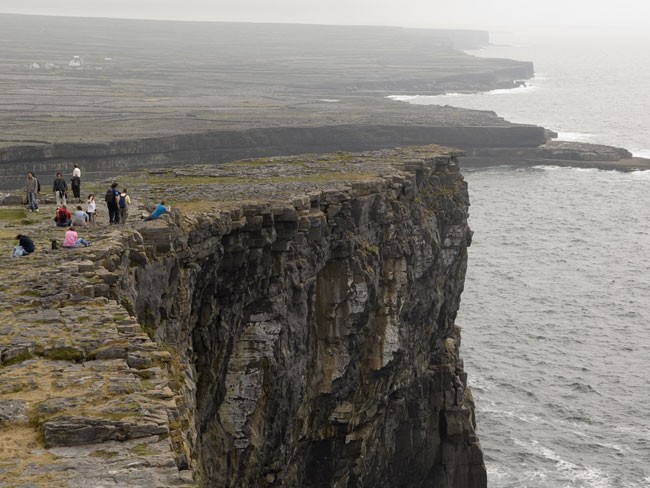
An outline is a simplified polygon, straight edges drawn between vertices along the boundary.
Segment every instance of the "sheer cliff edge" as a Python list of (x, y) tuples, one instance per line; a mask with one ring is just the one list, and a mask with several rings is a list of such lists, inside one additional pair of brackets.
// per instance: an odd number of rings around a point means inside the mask
[[(93, 246), (75, 250), (50, 250), (51, 220), (37, 213), (13, 223), (34, 237), (38, 252), (23, 258), (2, 257), (0, 407), (3, 448), (0, 452), (1, 486), (41, 486), (408, 487), (483, 488), (487, 483), (483, 457), (475, 431), (474, 406), (459, 352), (461, 331), (455, 320), (463, 287), (470, 241), (467, 186), (456, 164), (460, 153), (437, 146), (359, 153), (342, 153), (253, 160), (221, 165), (146, 172), (128, 183), (137, 213), (143, 198), (165, 198), (173, 210), (157, 221), (87, 230)], [(2, 237), (13, 231), (10, 222), (4, 221)]]

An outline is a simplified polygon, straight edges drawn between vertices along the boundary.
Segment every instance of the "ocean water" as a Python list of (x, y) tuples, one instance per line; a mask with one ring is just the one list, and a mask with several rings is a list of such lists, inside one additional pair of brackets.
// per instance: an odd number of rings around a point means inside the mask
[(434, 104), (492, 111), (513, 122), (538, 124), (560, 133), (559, 139), (597, 143), (625, 147), (637, 156), (650, 157), (650, 66), (646, 61), (650, 47), (650, 33), (618, 32), (583, 30), (549, 33), (533, 31), (523, 33), (509, 32), (491, 33), (492, 46), (467, 53), (478, 56), (508, 58), (535, 62), (535, 77), (527, 82), (526, 87), (473, 94), (454, 93), (440, 96), (395, 96), (416, 104)]
[(485, 452), (490, 487), (650, 487), (650, 392), (647, 373), (650, 368), (650, 225), (647, 215), (650, 172), (626, 173), (551, 167), (515, 170), (502, 167), (465, 172), (472, 202), (470, 224), (475, 232), (470, 254), (467, 279), (457, 323), (463, 327), (462, 352), (477, 405), (478, 432)]
[[(475, 233), (469, 257), (469, 268), (457, 323), (463, 327), (462, 353), (477, 406), (478, 433), (484, 450), (490, 488), (649, 488), (650, 484), (650, 171), (629, 173), (543, 166), (518, 170), (503, 166), (480, 170), (464, 170), (471, 197), (470, 223)], [(412, 103), (438, 104), (490, 110), (514, 122), (535, 123), (558, 131), (562, 139), (623, 146), (640, 156), (650, 156), (650, 68), (645, 61), (650, 38), (622, 32), (615, 36), (576, 31), (546, 35), (532, 32), (492, 34), (495, 45), (473, 54), (534, 61), (537, 75), (526, 87), (483, 94), (405, 98)]]

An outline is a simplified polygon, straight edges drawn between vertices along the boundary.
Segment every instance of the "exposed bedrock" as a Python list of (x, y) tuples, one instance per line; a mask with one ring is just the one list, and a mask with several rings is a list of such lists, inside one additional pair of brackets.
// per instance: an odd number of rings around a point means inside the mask
[(472, 235), (467, 223), (469, 201), (466, 183), (447, 155), (420, 155), (407, 161), (379, 162), (380, 172), (374, 176), (320, 189), (282, 203), (254, 202), (218, 212), (181, 216), (139, 227), (145, 249), (124, 249), (114, 271), (123, 276), (114, 287), (120, 301), (134, 310), (140, 322), (156, 330), (156, 340), (177, 351), (184, 371), (183, 442), (200, 486), (367, 487), (485, 487), (487, 483), (482, 454), (475, 432), (474, 407), (459, 354), (460, 332), (455, 323), (466, 270), (467, 250)]
[(475, 147), (536, 147), (545, 142), (544, 129), (540, 127), (502, 123), (492, 126), (451, 126), (403, 125), (340, 125), (313, 127), (274, 127), (243, 130), (227, 130), (153, 138), (90, 144), (67, 143), (30, 146), (18, 146), (0, 151), (0, 172), (3, 176), (0, 189), (23, 187), (26, 171), (33, 171), (38, 175), (51, 175), (76, 163), (83, 168), (86, 179), (128, 172), (137, 168), (200, 163), (220, 163), (248, 158), (337, 151), (363, 151), (414, 145), (437, 144), (468, 149)]

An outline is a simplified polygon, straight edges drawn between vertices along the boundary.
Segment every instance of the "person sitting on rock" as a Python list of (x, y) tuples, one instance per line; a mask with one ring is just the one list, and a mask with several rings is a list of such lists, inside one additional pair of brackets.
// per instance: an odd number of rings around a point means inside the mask
[(79, 237), (75, 227), (71, 227), (65, 232), (63, 246), (65, 248), (88, 247), (90, 244), (90, 242), (84, 239)]
[(143, 219), (143, 221), (149, 221), (157, 219), (162, 215), (169, 212), (169, 208), (165, 206), (165, 202), (161, 201), (156, 207), (152, 213), (151, 214), (151, 215)]
[(57, 208), (56, 213), (54, 220), (57, 227), (67, 227), (72, 225), (72, 220), (70, 212), (67, 209), (65, 205), (60, 206), (62, 207)]
[(33, 240), (27, 236), (19, 234), (15, 237), (18, 241), (18, 245), (14, 247), (14, 250), (12, 254), (13, 257), (17, 257), (24, 256), (31, 253), (35, 251), (35, 246)]
[(82, 206), (78, 205), (76, 209), (72, 221), (72, 225), (79, 226), (87, 226), (89, 222), (89, 217), (87, 213), (83, 211)]

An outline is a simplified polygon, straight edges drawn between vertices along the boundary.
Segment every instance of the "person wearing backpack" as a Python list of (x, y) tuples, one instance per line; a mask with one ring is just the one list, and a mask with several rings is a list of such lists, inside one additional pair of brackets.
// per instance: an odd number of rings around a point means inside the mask
[(127, 194), (127, 190), (125, 187), (119, 195), (118, 200), (119, 215), (120, 223), (125, 224), (128, 216), (128, 209), (131, 204), (130, 196)]
[(118, 200), (120, 193), (117, 189), (118, 183), (113, 183), (110, 188), (106, 191), (105, 200), (106, 201), (109, 215), (109, 224), (119, 224), (120, 219), (118, 203)]
[(67, 209), (65, 205), (64, 205), (56, 209), (56, 214), (54, 218), (57, 227), (67, 227), (71, 226), (72, 222), (72, 218), (70, 213)]

